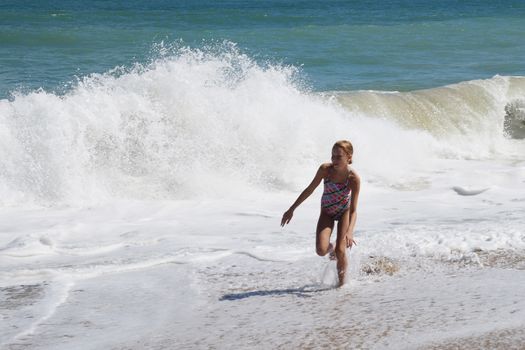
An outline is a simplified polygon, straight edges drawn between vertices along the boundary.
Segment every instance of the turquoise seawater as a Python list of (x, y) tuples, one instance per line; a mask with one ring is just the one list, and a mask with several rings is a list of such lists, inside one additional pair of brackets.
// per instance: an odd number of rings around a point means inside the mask
[(135, 63), (149, 62), (157, 56), (156, 48), (160, 43), (198, 48), (226, 40), (235, 43), (241, 51), (258, 62), (289, 65), (300, 68), (302, 78), (316, 91), (337, 90), (348, 91), (365, 89), (406, 91), (501, 75), (525, 75), (523, 60), (525, 56), (525, 1), (432, 1), (428, 0), (356, 1), (301, 1), (281, 0), (265, 1), (243, 0), (219, 1), (75, 1), (46, 0), (36, 1), (5, 0), (0, 3), (0, 98), (6, 98), (14, 91), (26, 92), (40, 88), (60, 93), (66, 90), (77, 77), (106, 72), (117, 66), (131, 67)]

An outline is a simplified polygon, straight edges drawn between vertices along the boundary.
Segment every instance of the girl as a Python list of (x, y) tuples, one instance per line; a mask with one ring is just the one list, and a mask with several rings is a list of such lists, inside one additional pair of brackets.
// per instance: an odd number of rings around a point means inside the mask
[(339, 281), (339, 286), (343, 286), (347, 265), (346, 248), (350, 248), (355, 242), (353, 238), (353, 232), (356, 221), (356, 211), (360, 187), (360, 179), (356, 172), (348, 166), (352, 163), (353, 147), (349, 141), (343, 140), (335, 143), (332, 149), (331, 163), (325, 163), (320, 166), (313, 180), (292, 205), (283, 215), (281, 222), (281, 226), (288, 224), (292, 219), (294, 210), (313, 193), (322, 180), (324, 180), (324, 190), (321, 200), (321, 209), (316, 232), (316, 250), (318, 255), (323, 256), (334, 251), (333, 245), (329, 242), (334, 225), (337, 220), (337, 237), (335, 251)]

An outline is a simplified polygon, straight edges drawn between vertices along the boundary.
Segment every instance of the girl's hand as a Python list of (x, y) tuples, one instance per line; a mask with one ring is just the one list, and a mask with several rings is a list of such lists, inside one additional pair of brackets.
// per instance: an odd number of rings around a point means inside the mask
[(353, 235), (351, 234), (347, 234), (346, 237), (346, 246), (347, 248), (351, 248), (353, 245), (357, 245), (357, 244), (353, 238)]
[(293, 216), (293, 211), (292, 209), (288, 209), (283, 215), (281, 222), (281, 227), (282, 227), (290, 222)]

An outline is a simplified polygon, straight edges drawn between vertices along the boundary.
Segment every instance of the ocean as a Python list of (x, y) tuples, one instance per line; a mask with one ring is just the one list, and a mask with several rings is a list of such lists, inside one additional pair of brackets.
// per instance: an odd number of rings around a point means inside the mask
[[(0, 3), (0, 319), (0, 349), (58, 349), (359, 348), (369, 349), (518, 348), (525, 342), (525, 101), (525, 20), (525, 3), (521, 1), (213, 1), (91, 1), (6, 1)], [(354, 168), (362, 178), (355, 238), (346, 286), (336, 289), (335, 262), (315, 255), (315, 228), (319, 212), (320, 188), (297, 209), (290, 225), (279, 227), (282, 214), (309, 183), (321, 163), (328, 162), (334, 141), (349, 139), (354, 144)]]
[(130, 67), (157, 59), (159, 55), (158, 45), (162, 43), (198, 48), (225, 40), (236, 44), (242, 52), (261, 64), (269, 63), (291, 65), (301, 70), (301, 77), (316, 91), (351, 91), (364, 89), (398, 91), (432, 88), (465, 81), (490, 78), (495, 75), (512, 76), (525, 74), (521, 58), (525, 55), (525, 45), (522, 39), (525, 4), (521, 1), (369, 1), (264, 1), (128, 1), (124, 3), (98, 0), (86, 5), (84, 1), (5, 1), (0, 4), (1, 45), (0, 50), (2, 77), (0, 84), (0, 97), (5, 98), (15, 91), (27, 92), (42, 88), (50, 92), (65, 93), (80, 79), (94, 73), (106, 73), (117, 67)]

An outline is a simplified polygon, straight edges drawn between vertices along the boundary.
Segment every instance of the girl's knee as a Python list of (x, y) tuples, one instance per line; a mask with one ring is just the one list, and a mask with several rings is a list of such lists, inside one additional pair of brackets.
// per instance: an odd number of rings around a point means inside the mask
[(316, 251), (319, 256), (324, 256), (330, 253), (330, 254), (334, 252), (334, 247), (332, 243), (327, 243), (329, 244), (325, 247), (321, 244), (318, 243), (316, 246)]
[(324, 249), (320, 247), (317, 247), (316, 250), (317, 255), (321, 256), (325, 256), (328, 252), (328, 249)]

